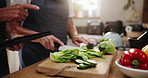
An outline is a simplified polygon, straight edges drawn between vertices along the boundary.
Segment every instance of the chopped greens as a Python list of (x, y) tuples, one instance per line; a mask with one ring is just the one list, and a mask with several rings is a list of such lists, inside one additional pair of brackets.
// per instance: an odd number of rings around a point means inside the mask
[(110, 54), (114, 52), (115, 52), (115, 42), (113, 40), (107, 39), (102, 39), (101, 41), (100, 39), (100, 44), (98, 46), (99, 51), (96, 51), (92, 49), (93, 47), (93, 45), (85, 45), (81, 46), (81, 49), (83, 50), (75, 49), (69, 50), (71, 49), (69, 49), (58, 52), (50, 53), (50, 59), (53, 61), (60, 63), (74, 62), (78, 64), (79, 64), (77, 68), (80, 69), (85, 69), (93, 67), (96, 67), (97, 63), (97, 62), (93, 60), (89, 60), (96, 57), (98, 57), (104, 59), (106, 58), (102, 55), (105, 54)]
[(88, 49), (80, 50), (77, 49), (69, 50), (68, 49), (60, 52), (58, 52), (50, 53), (50, 59), (53, 61), (61, 63), (72, 62), (74, 60), (79, 59), (83, 59), (81, 60), (86, 61), (95, 57), (101, 57), (99, 58), (103, 57), (103, 53), (102, 52), (98, 52), (93, 50)]

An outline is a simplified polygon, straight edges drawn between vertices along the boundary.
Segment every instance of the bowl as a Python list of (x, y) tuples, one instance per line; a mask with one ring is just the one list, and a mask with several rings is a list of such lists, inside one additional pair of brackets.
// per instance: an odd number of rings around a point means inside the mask
[(121, 72), (130, 77), (135, 78), (148, 78), (148, 70), (142, 70), (138, 69), (130, 68), (123, 66), (120, 64), (119, 65), (119, 60), (118, 58), (115, 62), (115, 63)]
[(147, 40), (143, 40), (141, 39), (137, 40), (137, 37), (133, 37), (135, 38), (128, 38), (129, 44), (131, 49), (132, 48), (136, 48), (141, 49), (148, 44), (148, 41)]

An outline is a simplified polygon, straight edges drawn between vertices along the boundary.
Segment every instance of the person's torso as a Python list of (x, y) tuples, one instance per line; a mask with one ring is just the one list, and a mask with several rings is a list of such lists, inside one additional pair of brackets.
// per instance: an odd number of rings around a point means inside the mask
[(0, 43), (4, 41), (5, 33), (5, 23), (0, 23)]
[(29, 12), (29, 16), (28, 17), (24, 23), (23, 26), (32, 30), (34, 30), (40, 32), (50, 31), (57, 37), (63, 41), (65, 41), (65, 40), (67, 36), (67, 23), (69, 12), (68, 8), (68, 4), (67, 0), (32, 0), (31, 3), (32, 4), (37, 5), (41, 8), (40, 9), (39, 11), (31, 10), (27, 11)]

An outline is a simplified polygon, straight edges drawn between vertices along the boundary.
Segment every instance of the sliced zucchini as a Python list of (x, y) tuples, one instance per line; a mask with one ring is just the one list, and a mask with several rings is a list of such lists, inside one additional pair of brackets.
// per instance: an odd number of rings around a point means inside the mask
[(84, 61), (80, 59), (76, 59), (75, 62), (78, 64), (83, 64), (84, 62)]
[(83, 64), (79, 64), (77, 68), (79, 69), (83, 69), (81, 70), (86, 69), (89, 67), (87, 65)]
[(93, 63), (91, 64), (97, 65), (97, 62), (93, 60), (87, 60), (88, 63)]

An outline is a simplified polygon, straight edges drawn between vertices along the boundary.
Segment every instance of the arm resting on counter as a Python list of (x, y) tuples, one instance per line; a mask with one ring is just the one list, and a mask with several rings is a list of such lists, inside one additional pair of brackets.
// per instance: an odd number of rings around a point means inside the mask
[(67, 29), (69, 37), (70, 37), (74, 44), (77, 44), (75, 45), (80, 46), (80, 43), (93, 44), (92, 42), (84, 38), (79, 36), (76, 28), (74, 24), (73, 23), (72, 18), (69, 18), (68, 21)]

